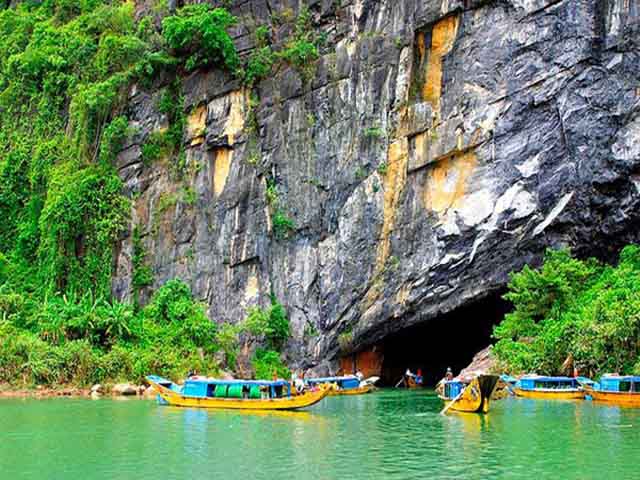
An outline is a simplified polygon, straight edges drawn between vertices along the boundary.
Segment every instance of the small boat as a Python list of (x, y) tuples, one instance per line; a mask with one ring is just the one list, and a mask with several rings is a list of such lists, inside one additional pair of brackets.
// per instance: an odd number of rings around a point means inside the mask
[(640, 376), (603, 375), (598, 383), (584, 383), (583, 387), (587, 395), (591, 396), (594, 401), (610, 403), (623, 406), (636, 407), (640, 407)]
[(496, 387), (499, 377), (495, 375), (480, 374), (469, 381), (460, 379), (444, 380), (441, 384), (441, 388), (439, 397), (446, 402), (450, 402), (441, 413), (451, 410), (460, 412), (479, 413), (486, 413), (489, 411), (491, 398)]
[(573, 377), (559, 377), (532, 375), (527, 375), (522, 377), (518, 380), (513, 388), (515, 395), (521, 397), (539, 399), (568, 400), (584, 399), (585, 393), (577, 379)]
[(310, 387), (316, 387), (322, 385), (331, 384), (335, 386), (329, 393), (330, 396), (346, 395), (356, 395), (368, 393), (373, 391), (375, 382), (380, 378), (378, 377), (372, 377), (366, 380), (362, 381), (355, 375), (347, 375), (349, 376), (327, 377), (323, 377), (307, 379), (304, 382)]
[(410, 374), (412, 375), (405, 375), (405, 384), (406, 388), (411, 389), (421, 388), (423, 385), (423, 379), (422, 375), (416, 375)]
[(181, 386), (161, 377), (152, 375), (146, 377), (161, 399), (161, 403), (174, 406), (189, 407), (259, 410), (293, 410), (308, 407), (317, 403), (327, 396), (333, 387), (329, 385), (322, 385), (298, 395), (292, 395), (290, 382), (282, 380), (266, 381), (258, 380), (254, 381), (246, 380), (222, 380), (206, 378), (188, 378)]

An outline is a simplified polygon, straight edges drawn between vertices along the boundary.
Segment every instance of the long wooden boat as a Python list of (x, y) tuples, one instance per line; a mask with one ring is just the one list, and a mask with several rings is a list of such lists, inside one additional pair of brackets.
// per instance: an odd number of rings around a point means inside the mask
[(599, 382), (594, 384), (584, 384), (583, 387), (587, 395), (591, 396), (592, 399), (597, 402), (604, 402), (623, 406), (634, 407), (640, 407), (640, 376), (604, 375)]
[(146, 376), (147, 380), (155, 390), (163, 403), (174, 406), (186, 407), (259, 410), (293, 410), (308, 407), (319, 402), (329, 394), (333, 387), (329, 385), (322, 385), (299, 395), (292, 395), (290, 383), (282, 380), (270, 381), (221, 380), (204, 378), (192, 379), (187, 379), (183, 385), (178, 385), (166, 379), (156, 376)]
[(520, 378), (512, 388), (516, 396), (535, 399), (558, 400), (576, 400), (585, 398), (585, 393), (576, 378), (570, 377), (557, 377), (533, 375), (527, 375)]
[(474, 413), (487, 413), (490, 408), (491, 398), (496, 387), (499, 377), (495, 375), (487, 375), (483, 374), (475, 377), (468, 383), (458, 379), (451, 380), (443, 382), (442, 393), (438, 396), (446, 402), (454, 402), (446, 409), (451, 411)]
[[(346, 376), (324, 377), (306, 379), (305, 382), (308, 387), (317, 387), (321, 385), (331, 384), (335, 387), (329, 392), (329, 396), (352, 395), (357, 395), (369, 393), (374, 390), (374, 383), (376, 382), (369, 379), (362, 382), (356, 375), (350, 375)], [(372, 377), (376, 380), (377, 380), (377, 377)]]

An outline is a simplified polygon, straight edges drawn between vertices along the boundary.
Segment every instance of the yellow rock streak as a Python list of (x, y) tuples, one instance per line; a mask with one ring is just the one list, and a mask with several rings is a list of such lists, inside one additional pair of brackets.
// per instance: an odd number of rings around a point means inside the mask
[[(431, 36), (431, 45), (423, 90), (423, 99), (431, 104), (435, 111), (439, 111), (442, 86), (442, 61), (444, 56), (452, 50), (457, 34), (459, 19), (458, 15), (446, 17), (440, 20), (434, 25)], [(420, 37), (418, 37), (418, 45), (420, 48)]]

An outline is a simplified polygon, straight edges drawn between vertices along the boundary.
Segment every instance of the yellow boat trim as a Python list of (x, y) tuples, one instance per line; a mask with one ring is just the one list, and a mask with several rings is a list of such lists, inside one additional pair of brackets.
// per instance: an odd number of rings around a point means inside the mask
[(369, 393), (374, 390), (374, 385), (365, 385), (356, 388), (346, 389), (333, 389), (329, 394), (329, 396), (356, 395)]
[[(474, 413), (488, 413), (490, 406), (490, 401), (497, 384), (498, 377), (494, 375), (478, 375), (465, 388), (462, 394), (448, 410), (452, 411)], [(439, 397), (446, 402), (452, 401), (452, 399), (439, 395)]]
[(169, 405), (183, 407), (208, 408), (233, 409), (254, 410), (291, 410), (308, 407), (317, 403), (327, 396), (333, 387), (321, 385), (318, 390), (312, 391), (299, 395), (274, 399), (243, 399), (200, 397), (185, 396), (178, 392), (173, 391), (150, 380), (150, 383), (154, 389)]
[(586, 393), (592, 397), (595, 402), (603, 402), (630, 407), (640, 407), (640, 392), (615, 392), (607, 391), (607, 392), (595, 390), (589, 386), (584, 386)]
[(524, 390), (518, 387), (514, 387), (514, 391), (516, 395), (525, 398), (539, 399), (556, 400), (571, 400), (584, 399), (585, 393), (582, 389), (560, 389), (556, 390), (552, 389), (546, 389)]

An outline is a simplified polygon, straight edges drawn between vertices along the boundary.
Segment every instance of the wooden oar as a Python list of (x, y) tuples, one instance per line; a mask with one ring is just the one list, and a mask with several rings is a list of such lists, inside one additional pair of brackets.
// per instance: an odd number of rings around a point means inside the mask
[(400, 384), (404, 381), (404, 375), (395, 386), (394, 388), (398, 388)]
[(463, 394), (465, 389), (464, 389), (447, 405), (446, 405), (440, 413), (442, 415), (444, 415), (450, 408)]

